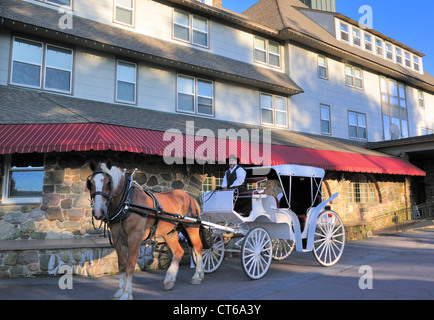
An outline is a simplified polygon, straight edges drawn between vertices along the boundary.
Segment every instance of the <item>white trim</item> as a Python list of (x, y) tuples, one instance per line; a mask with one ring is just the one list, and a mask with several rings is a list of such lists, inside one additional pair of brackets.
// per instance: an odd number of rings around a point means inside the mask
[[(44, 57), (43, 56), (44, 64), (43, 72), (44, 74), (44, 80), (42, 84), (42, 89), (52, 91), (66, 93), (71, 93), (72, 91), (72, 78), (73, 68), (74, 54), (74, 50), (68, 48), (50, 44), (45, 44)], [(48, 65), (47, 60), (47, 55), (48, 47), (52, 47), (70, 51), (71, 54), (70, 69), (65, 69), (52, 66)], [(46, 83), (47, 79), (46, 72), (47, 68), (49, 68), (57, 70), (69, 72), (69, 90), (63, 90), (52, 88), (46, 88)]]
[[(214, 117), (215, 111), (215, 100), (214, 93), (215, 83), (213, 80), (197, 77), (192, 76), (184, 74), (178, 73), (176, 76), (176, 111), (181, 113), (185, 113), (198, 115), (208, 117)], [(179, 108), (179, 94), (189, 95), (193, 97), (193, 111), (183, 110)], [(180, 76), (186, 78), (193, 80), (193, 93), (180, 91), (178, 84)], [(198, 95), (198, 81), (202, 81), (204, 82), (211, 83), (212, 87), (212, 92), (213, 96)], [(199, 112), (199, 97), (201, 97), (212, 100), (211, 108), (213, 109), (211, 114)]]
[[(203, 48), (210, 49), (210, 20), (200, 15), (194, 14), (187, 11), (181, 9), (173, 8), (172, 13), (172, 39), (190, 44), (196, 46)], [(199, 29), (194, 29), (194, 21), (195, 17), (202, 18), (200, 19), (206, 20), (207, 24), (207, 31), (205, 32)], [(175, 36), (175, 26), (179, 26), (184, 28), (188, 28), (188, 40), (183, 39)], [(177, 23), (175, 21), (175, 11), (188, 15), (188, 25)], [(206, 45), (204, 45), (194, 42), (194, 31), (199, 32), (206, 35), (207, 41)]]
[[(12, 40), (12, 47), (11, 68), (10, 77), (9, 79), (10, 83), (15, 85), (32, 88), (38, 88), (40, 89), (42, 85), (42, 75), (44, 71), (45, 70), (43, 65), (44, 61), (44, 43), (39, 41), (35, 41), (20, 37), (14, 36)], [(13, 82), (13, 74), (14, 70), (13, 66), (15, 61), (28, 64), (34, 66), (39, 66), (40, 68), (39, 81), (39, 85), (37, 86), (20, 83), (17, 83)], [(20, 42), (27, 42), (36, 44), (40, 44), (41, 48), (41, 59), (40, 64), (30, 63), (27, 61), (18, 60), (14, 59), (14, 55), (16, 47), (15, 44), (16, 40), (18, 42), (19, 40), (23, 40)]]
[[(9, 184), (11, 168), (11, 155), (5, 155), (4, 166), (4, 171), (2, 187), (2, 195), (1, 204), (17, 204), (38, 203), (42, 203), (42, 195), (39, 197), (9, 197)], [(44, 167), (21, 168), (12, 170), (13, 171), (21, 171), (19, 172), (28, 171), (44, 171)]]
[[(129, 7), (122, 5), (117, 4), (117, 0), (114, 0), (113, 18), (113, 22), (130, 27), (134, 27), (135, 25), (135, 0), (132, 1), (132, 7)], [(131, 12), (131, 24), (120, 21), (115, 18), (117, 18), (116, 14), (116, 10), (118, 7), (120, 8)]]
[[(118, 59), (116, 61), (116, 67), (115, 88), (115, 101), (118, 102), (126, 103), (131, 104), (136, 104), (137, 102), (137, 64), (129, 61)], [(118, 99), (118, 82), (120, 81), (126, 83), (133, 84), (134, 86), (134, 101), (133, 101)], [(119, 62), (122, 62), (126, 64), (134, 65), (134, 76), (135, 82), (133, 82), (126, 80), (120, 80), (118, 77), (118, 66)]]

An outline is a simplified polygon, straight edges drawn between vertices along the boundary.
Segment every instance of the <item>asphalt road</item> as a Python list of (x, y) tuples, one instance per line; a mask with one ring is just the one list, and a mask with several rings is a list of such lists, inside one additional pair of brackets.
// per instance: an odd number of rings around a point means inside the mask
[[(342, 257), (338, 264), (332, 267), (322, 267), (316, 261), (312, 253), (301, 253), (293, 252), (285, 261), (273, 262), (266, 276), (258, 281), (249, 280), (244, 274), (238, 257), (227, 257), (220, 268), (213, 274), (206, 275), (204, 282), (199, 286), (193, 286), (188, 283), (194, 271), (185, 266), (180, 267), (176, 287), (171, 291), (163, 291), (164, 270), (148, 272), (135, 272), (133, 294), (135, 300), (192, 300), (189, 304), (205, 300), (229, 301), (234, 300), (252, 304), (256, 300), (403, 300), (434, 300), (434, 228), (430, 228), (381, 236), (347, 243)], [(110, 300), (117, 289), (119, 276), (115, 275), (101, 278), (90, 278), (72, 277), (72, 289), (60, 289), (59, 284), (60, 277), (11, 278), (0, 278), (0, 300)]]

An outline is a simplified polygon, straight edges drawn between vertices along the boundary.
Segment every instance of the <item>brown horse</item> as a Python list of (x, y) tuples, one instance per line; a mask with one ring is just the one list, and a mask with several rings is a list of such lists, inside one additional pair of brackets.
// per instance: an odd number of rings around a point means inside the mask
[[(110, 222), (110, 218), (120, 212), (124, 214), (120, 209), (124, 208), (125, 194), (129, 189), (129, 182), (125, 175), (119, 168), (112, 166), (110, 161), (96, 165), (92, 160), (89, 167), (94, 173), (89, 177), (87, 186), (91, 193), (92, 205), (92, 213), (95, 219), (106, 221), (112, 233), (117, 254), (120, 277), (119, 290), (114, 294), (114, 299), (132, 299), (132, 278), (142, 240), (147, 239), (155, 225), (155, 215), (151, 211), (148, 216), (131, 212), (123, 219), (115, 219)], [(167, 271), (164, 283), (164, 290), (171, 290), (175, 284), (179, 263), (184, 253), (178, 241), (178, 232), (174, 230), (178, 223), (174, 220), (170, 221), (159, 220), (155, 230), (154, 238), (163, 237), (166, 243), (173, 253), (173, 259)], [(191, 214), (200, 215), (198, 203), (182, 190), (174, 190), (170, 192), (160, 193), (155, 195), (165, 212), (174, 213), (184, 216)], [(202, 263), (202, 245), (198, 225), (186, 224), (184, 226), (193, 248), (193, 255), (196, 265), (196, 270), (190, 284), (200, 284), (205, 276)], [(148, 208), (154, 208), (154, 202), (150, 195), (143, 190), (137, 183), (131, 181), (130, 186), (133, 191), (130, 202)]]

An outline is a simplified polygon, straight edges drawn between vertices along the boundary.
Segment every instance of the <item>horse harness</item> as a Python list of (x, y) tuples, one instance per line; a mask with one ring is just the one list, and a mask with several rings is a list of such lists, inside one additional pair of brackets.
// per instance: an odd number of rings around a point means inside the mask
[[(155, 241), (155, 235), (158, 224), (160, 220), (166, 221), (176, 224), (185, 218), (182, 215), (165, 211), (154, 194), (149, 190), (143, 187), (143, 191), (153, 200), (153, 208), (139, 205), (132, 203), (132, 199), (134, 194), (135, 188), (133, 181), (133, 177), (137, 169), (135, 169), (131, 175), (127, 179), (122, 192), (122, 199), (118, 207), (111, 216), (109, 208), (111, 203), (112, 195), (99, 191), (90, 194), (91, 200), (91, 205), (93, 208), (93, 200), (95, 196), (100, 195), (106, 199), (107, 213), (101, 219), (101, 224), (105, 222), (104, 229), (104, 237), (107, 225), (119, 223), (119, 230), (120, 232), (123, 220), (129, 217), (131, 213), (136, 213), (143, 217), (149, 217), (154, 219), (154, 222), (150, 229), (150, 233), (145, 241)], [(195, 204), (196, 214), (193, 214), (191, 196), (190, 197), (190, 204), (188, 214), (186, 215), (198, 220), (196, 222), (186, 221), (181, 222), (184, 224), (200, 224), (199, 216), (197, 215), (198, 209)], [(104, 173), (100, 167), (87, 178), (87, 186), (90, 191), (90, 178), (100, 173), (106, 174)], [(109, 233), (109, 241), (113, 247), (117, 244), (113, 244)], [(94, 220), (94, 216), (92, 213), (92, 223), (95, 229)], [(118, 242), (120, 237), (119, 236), (117, 240)]]

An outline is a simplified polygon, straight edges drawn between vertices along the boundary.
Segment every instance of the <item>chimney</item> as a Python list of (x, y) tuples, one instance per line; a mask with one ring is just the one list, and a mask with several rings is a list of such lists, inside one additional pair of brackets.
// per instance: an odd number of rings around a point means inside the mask
[(212, 0), (212, 6), (215, 7), (221, 8), (222, 6), (222, 0)]

